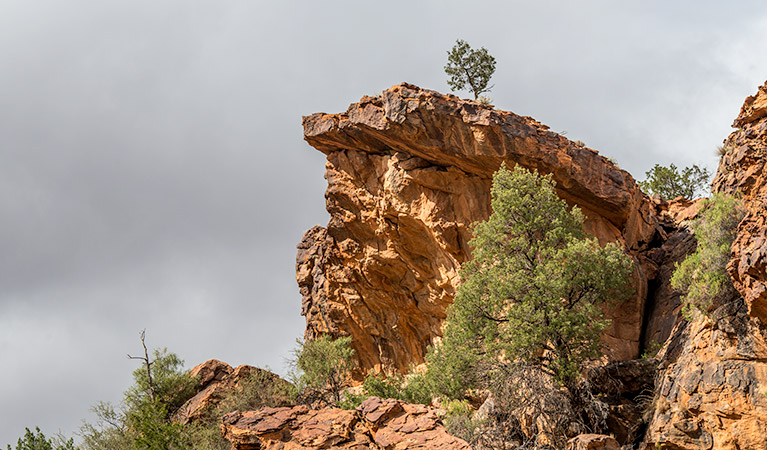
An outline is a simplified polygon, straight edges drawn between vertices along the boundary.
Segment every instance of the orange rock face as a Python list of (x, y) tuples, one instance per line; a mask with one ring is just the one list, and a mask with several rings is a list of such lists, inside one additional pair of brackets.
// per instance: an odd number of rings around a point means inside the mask
[(346, 449), (365, 450), (396, 450), (413, 449), (454, 450), (470, 450), (469, 445), (464, 441), (448, 434), (434, 409), (421, 405), (410, 405), (397, 400), (384, 400), (372, 396), (355, 410), (345, 410), (334, 408), (311, 410), (304, 405), (290, 408), (263, 408), (257, 411), (231, 413), (222, 418), (221, 432), (231, 442), (234, 450), (278, 450)]
[(652, 420), (648, 427), (644, 449), (709, 449), (726, 450), (767, 448), (767, 295), (764, 288), (767, 281), (765, 251), (767, 185), (764, 173), (765, 153), (767, 146), (767, 83), (755, 95), (747, 99), (733, 126), (739, 128), (726, 139), (723, 155), (713, 185), (715, 191), (733, 194), (739, 191), (749, 212), (739, 225), (728, 270), (741, 297), (724, 300), (709, 318), (699, 318), (688, 324), (684, 322), (677, 326), (662, 353), (663, 369), (657, 381)]
[(726, 152), (722, 157), (713, 185), (714, 191), (732, 194), (738, 193), (742, 194), (748, 213), (739, 226), (737, 236), (732, 248), (732, 256), (728, 269), (737, 289), (746, 300), (751, 314), (767, 322), (767, 177), (765, 171), (765, 163), (767, 155), (767, 83), (759, 88), (758, 94), (747, 98), (738, 117), (732, 125), (737, 128), (726, 140), (723, 148)]
[(767, 374), (767, 330), (758, 318), (751, 317), (742, 299), (735, 299), (714, 311), (710, 320), (697, 320), (689, 324), (680, 324), (671, 339), (663, 357), (667, 366), (657, 381), (654, 414), (645, 439), (645, 449), (724, 450), (767, 448), (767, 399), (765, 395)]
[(470, 257), (470, 225), (490, 215), (489, 185), (493, 174), (503, 162), (510, 166), (518, 164), (553, 176), (560, 196), (583, 210), (587, 218), (586, 229), (603, 243), (619, 240), (637, 261), (635, 277), (636, 296), (608, 312), (614, 323), (603, 339), (613, 359), (631, 359), (639, 353), (648, 280), (656, 276), (659, 264), (647, 256), (652, 245), (659, 246), (662, 241), (654, 203), (642, 193), (631, 176), (593, 150), (570, 141), (533, 119), (402, 83), (387, 90), (378, 97), (364, 97), (342, 114), (315, 114), (304, 118), (304, 137), (307, 142), (326, 155), (327, 209), (331, 217), (326, 228), (316, 227), (308, 231), (298, 246), (297, 279), (303, 298), (302, 313), (307, 319), (306, 337), (310, 339), (322, 333), (352, 336), (362, 374), (371, 369), (393, 369), (402, 372), (422, 362), (427, 348), (441, 332), (441, 326), (459, 284), (459, 266)]

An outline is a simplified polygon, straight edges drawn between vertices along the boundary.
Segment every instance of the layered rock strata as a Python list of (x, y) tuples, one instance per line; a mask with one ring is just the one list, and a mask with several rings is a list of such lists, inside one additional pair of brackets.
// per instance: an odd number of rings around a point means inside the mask
[(364, 97), (342, 114), (314, 114), (303, 119), (305, 141), (328, 156), (326, 165), (328, 226), (311, 228), (298, 246), (297, 279), (303, 299), (302, 313), (307, 319), (306, 337), (310, 339), (320, 334), (351, 335), (362, 374), (370, 369), (407, 371), (411, 365), (421, 363), (427, 348), (438, 335), (458, 285), (460, 264), (469, 258), (470, 225), (490, 215), (489, 187), (492, 175), (501, 164), (520, 165), (553, 176), (560, 196), (585, 211), (587, 231), (604, 243), (618, 240), (636, 260), (635, 296), (607, 313), (614, 322), (603, 339), (613, 359), (631, 359), (639, 353), (648, 280), (654, 278), (660, 265), (647, 254), (663, 240), (654, 204), (638, 187), (633, 178), (599, 153), (553, 132), (536, 120), (403, 83), (387, 90), (377, 97)]
[(422, 449), (437, 450), (472, 450), (466, 442), (448, 434), (442, 425), (436, 410), (422, 405), (410, 405), (397, 400), (384, 400), (371, 396), (355, 410), (345, 410), (334, 408), (311, 410), (306, 406), (298, 406), (290, 408), (263, 408), (257, 411), (230, 413), (222, 418), (221, 432), (232, 444), (233, 450), (298, 450), (327, 449), (384, 450)]

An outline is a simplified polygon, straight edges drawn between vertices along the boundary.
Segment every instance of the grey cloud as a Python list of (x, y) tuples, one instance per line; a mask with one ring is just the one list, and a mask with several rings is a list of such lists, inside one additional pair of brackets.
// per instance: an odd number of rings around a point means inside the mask
[(119, 400), (134, 365), (123, 356), (136, 350), (138, 331), (146, 327), (151, 346), (166, 346), (192, 365), (213, 357), (232, 363), (264, 364), (284, 373), (283, 362), (303, 328), (293, 270), (295, 246), (304, 230), (327, 221), (324, 205), (324, 157), (302, 142), (300, 116), (319, 111), (338, 112), (357, 99), (404, 81), (445, 92), (444, 56), (457, 37), (488, 48), (499, 62), (492, 96), (498, 107), (534, 117), (612, 157), (638, 177), (655, 162), (715, 166), (714, 148), (725, 136), (742, 100), (767, 78), (764, 55), (766, 8), (756, 1), (721, 7), (715, 2), (476, 2), (440, 1), (371, 3), (335, 1), (331, 2), (172, 1), (12, 0), (0, 5), (0, 235), (0, 354), (7, 363), (0, 377), (0, 446), (17, 438), (26, 426), (40, 425), (46, 433), (74, 431), (96, 400)]

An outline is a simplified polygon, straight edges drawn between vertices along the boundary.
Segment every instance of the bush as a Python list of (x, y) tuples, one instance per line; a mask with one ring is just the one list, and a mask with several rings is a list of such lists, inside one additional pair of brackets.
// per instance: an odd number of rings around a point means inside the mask
[[(603, 246), (583, 232), (583, 215), (577, 207), (570, 208), (556, 195), (553, 179), (519, 167), (509, 170), (502, 166), (492, 179), (492, 213), (489, 220), (474, 225), (474, 237), (471, 242), (473, 259), (463, 265), (461, 272), (463, 281), (450, 308), (441, 344), (434, 347), (427, 357), (431, 386), (446, 397), (461, 399), (470, 389), (489, 390), (499, 400), (508, 393), (513, 396), (521, 390), (512, 386), (554, 383), (546, 392), (558, 392), (562, 386), (577, 412), (575, 416), (588, 423), (588, 408), (582, 404), (579, 383), (581, 363), (601, 355), (599, 337), (608, 324), (601, 310), (602, 304), (624, 300), (629, 294), (633, 262), (616, 243)], [(529, 389), (528, 396), (544, 395), (541, 389)], [(532, 379), (522, 380), (514, 377), (521, 373), (529, 374)], [(542, 400), (534, 404), (550, 404)]]
[(443, 420), (444, 426), (451, 435), (458, 437), (473, 445), (478, 436), (484, 421), (474, 418), (475, 411), (466, 400), (449, 400), (443, 405), (446, 411)]
[(220, 401), (215, 409), (214, 416), (216, 420), (227, 413), (237, 410), (242, 411), (256, 410), (265, 406), (271, 407), (284, 406), (290, 404), (294, 401), (297, 394), (295, 387), (270, 371), (256, 368), (245, 378), (239, 381), (235, 390)]
[(667, 167), (656, 164), (650, 171), (646, 172), (646, 180), (639, 183), (642, 190), (651, 195), (659, 194), (663, 199), (673, 199), (680, 196), (689, 199), (694, 199), (702, 193), (707, 191), (710, 174), (706, 168), (701, 169), (696, 164), (691, 167), (685, 167), (680, 174), (674, 163)]
[(334, 405), (339, 403), (342, 398), (341, 394), (351, 378), (351, 372), (354, 366), (352, 359), (355, 351), (351, 348), (351, 337), (343, 337), (336, 339), (324, 335), (314, 340), (305, 342), (298, 340), (298, 347), (294, 352), (295, 358), (294, 363), (298, 373), (296, 380), (300, 401), (311, 404), (317, 402), (326, 405)]
[(171, 418), (183, 403), (196, 393), (198, 381), (183, 369), (183, 362), (175, 353), (170, 353), (165, 349), (153, 351), (151, 358), (144, 342), (144, 331), (141, 338), (145, 356), (129, 358), (143, 361), (141, 366), (133, 372), (134, 384), (125, 393), (123, 401), (118, 409), (107, 403), (98, 403), (93, 409), (97, 417), (97, 424), (84, 423), (80, 432), (83, 439), (82, 449), (87, 450), (127, 450), (131, 449), (164, 450), (176, 450), (191, 448), (185, 428), (182, 424), (172, 422)]
[(30, 429), (26, 427), (24, 436), (18, 439), (17, 442), (16, 447), (12, 449), (11, 445), (7, 445), (7, 450), (77, 450), (72, 439), (64, 441), (63, 439), (48, 439), (37, 426), (34, 433), (29, 430)]
[(672, 287), (684, 293), (682, 300), (684, 316), (691, 319), (696, 311), (706, 314), (716, 299), (725, 299), (736, 293), (726, 267), (730, 257), (730, 249), (735, 237), (737, 226), (745, 214), (745, 209), (737, 198), (729, 195), (717, 193), (703, 203), (703, 210), (691, 225), (697, 240), (697, 249), (677, 266), (671, 280)]

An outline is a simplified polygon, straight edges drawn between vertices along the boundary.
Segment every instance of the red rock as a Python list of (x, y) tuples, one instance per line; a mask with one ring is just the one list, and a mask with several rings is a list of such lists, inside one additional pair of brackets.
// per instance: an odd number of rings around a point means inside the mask
[(405, 449), (471, 450), (464, 441), (449, 435), (442, 425), (435, 410), (423, 406), (413, 407), (397, 400), (383, 400), (371, 397), (356, 410), (348, 411), (335, 408), (326, 408), (319, 410), (310, 410), (304, 406), (289, 408), (263, 408), (257, 411), (231, 413), (222, 418), (221, 430), (225, 438), (231, 442), (234, 450), (269, 449), (277, 450), (300, 449), (308, 450), (325, 448), (346, 449), (396, 450)]
[(252, 366), (244, 365), (233, 368), (227, 364), (217, 360), (211, 359), (192, 368), (190, 374), (198, 378), (200, 383), (198, 393), (182, 405), (172, 419), (183, 424), (203, 419), (212, 412), (221, 400), (229, 394), (235, 392), (241, 380), (245, 380), (256, 371), (261, 371), (277, 383), (287, 383), (275, 374)]
[(728, 270), (733, 279), (736, 288), (746, 300), (751, 314), (767, 323), (767, 231), (767, 175), (765, 171), (765, 161), (767, 149), (767, 81), (755, 95), (747, 98), (738, 117), (732, 125), (737, 128), (727, 139), (724, 145), (725, 153), (721, 158), (718, 170), (712, 185), (714, 191), (732, 194), (740, 193), (749, 212), (738, 227), (738, 234), (732, 247), (732, 254)]
[(651, 419), (642, 448), (647, 450), (660, 449), (686, 450), (709, 449), (726, 450), (767, 448), (767, 399), (764, 388), (767, 377), (767, 334), (766, 329), (767, 309), (765, 244), (767, 205), (767, 179), (764, 172), (765, 154), (767, 147), (767, 82), (756, 95), (747, 99), (734, 125), (739, 128), (728, 137), (713, 185), (713, 191), (733, 194), (739, 191), (749, 213), (738, 226), (736, 239), (731, 248), (731, 257), (728, 270), (740, 295), (719, 301), (719, 305), (708, 317), (678, 324), (660, 355), (663, 369), (657, 379)]
[(638, 357), (648, 281), (657, 271), (657, 264), (644, 255), (657, 240), (658, 224), (655, 205), (640, 189), (630, 175), (593, 150), (570, 141), (531, 118), (402, 83), (387, 90), (377, 98), (365, 97), (341, 114), (315, 114), (304, 118), (304, 137), (309, 144), (327, 155), (326, 176), (328, 183), (326, 199), (330, 220), (326, 228), (316, 227), (308, 231), (298, 246), (297, 279), (303, 299), (302, 313), (307, 319), (306, 339), (324, 334), (352, 336), (361, 375), (384, 368), (405, 372), (422, 361), (427, 348), (439, 334), (459, 282), (459, 265), (469, 258), (470, 225), (490, 215), (489, 181), (502, 162), (520, 165), (553, 175), (560, 197), (579, 206), (587, 217), (586, 229), (603, 243), (619, 240), (636, 259), (635, 297), (607, 312), (613, 323), (603, 338), (612, 358), (627, 359)]

